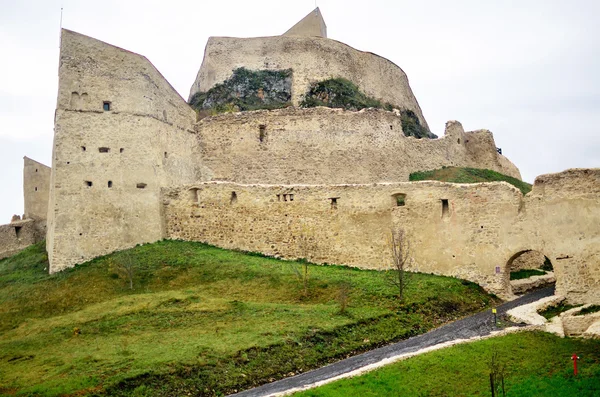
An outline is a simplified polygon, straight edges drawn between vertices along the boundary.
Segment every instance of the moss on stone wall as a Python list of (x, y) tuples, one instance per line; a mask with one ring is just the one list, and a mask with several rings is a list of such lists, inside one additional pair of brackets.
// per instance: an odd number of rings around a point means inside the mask
[(246, 111), (262, 109), (274, 109), (286, 107), (291, 105), (292, 69), (251, 71), (242, 67), (233, 71), (233, 75), (222, 83), (216, 85), (206, 92), (199, 92), (193, 95), (188, 104), (198, 111), (210, 111), (214, 113), (221, 113), (235, 111)]
[[(393, 105), (379, 101), (364, 94), (355, 84), (348, 80), (343, 78), (335, 78), (315, 83), (311, 86), (300, 106), (306, 108), (321, 106), (333, 108), (342, 108), (348, 110), (356, 111), (366, 108), (381, 108), (389, 111), (393, 111)], [(421, 125), (420, 121), (413, 111), (406, 109), (400, 109), (403, 129), (405, 136), (412, 136), (418, 138), (437, 138), (437, 136)]]

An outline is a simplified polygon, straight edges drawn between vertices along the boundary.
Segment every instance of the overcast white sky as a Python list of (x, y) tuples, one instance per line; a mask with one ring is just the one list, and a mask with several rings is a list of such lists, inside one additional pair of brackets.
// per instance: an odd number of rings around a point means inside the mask
[[(441, 137), (446, 120), (461, 120), (466, 130), (486, 128), (493, 132), (497, 143), (507, 157), (520, 168), (524, 180), (532, 182), (536, 175), (577, 167), (600, 167), (600, 33), (600, 0), (555, 1), (551, 0), (452, 0), (388, 1), (318, 0), (327, 25), (329, 37), (346, 43), (358, 49), (376, 53), (398, 64), (408, 75), (412, 87), (432, 131)], [(22, 184), (22, 157), (26, 155), (50, 166), (57, 79), (60, 9), (64, 8), (62, 26), (146, 56), (186, 99), (200, 65), (207, 39), (210, 35), (245, 37), (280, 35), (314, 8), (314, 0), (231, 0), (225, 1), (83, 0), (0, 0), (0, 173), (1, 177), (0, 224), (7, 223), (12, 215), (23, 213)]]

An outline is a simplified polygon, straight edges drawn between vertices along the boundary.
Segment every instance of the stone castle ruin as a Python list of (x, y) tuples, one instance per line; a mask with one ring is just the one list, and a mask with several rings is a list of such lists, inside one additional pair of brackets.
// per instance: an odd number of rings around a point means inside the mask
[[(537, 177), (532, 192), (525, 196), (509, 183), (452, 184), (432, 181), (408, 182), (410, 173), (452, 166), (488, 169), (520, 179), (519, 169), (497, 151), (492, 133), (486, 130), (465, 132), (458, 121), (447, 122), (444, 137), (434, 139), (403, 70), (387, 59), (327, 38), (327, 28), (318, 8), (281, 36), (253, 38), (209, 37), (203, 61), (186, 102), (145, 57), (69, 30), (62, 31), (52, 170), (25, 158), (25, 218), (0, 227), (0, 252), (8, 254), (45, 237), (51, 273), (80, 264), (95, 257), (161, 239), (178, 239), (200, 241), (227, 248), (254, 251), (284, 258), (299, 258), (298, 239), (308, 230), (314, 243), (311, 261), (380, 269), (390, 265), (388, 242), (391, 229), (402, 226), (412, 244), (413, 270), (458, 277), (481, 284), (485, 289), (508, 299), (512, 294), (508, 276), (513, 262), (535, 250), (553, 261), (557, 292), (573, 302), (600, 302), (600, 169), (576, 169)], [(327, 88), (333, 79), (347, 87), (357, 87), (372, 106), (357, 105), (348, 109), (306, 105), (309, 97), (319, 104), (334, 101), (337, 94)], [(418, 136), (408, 132), (410, 125), (425, 133)]]

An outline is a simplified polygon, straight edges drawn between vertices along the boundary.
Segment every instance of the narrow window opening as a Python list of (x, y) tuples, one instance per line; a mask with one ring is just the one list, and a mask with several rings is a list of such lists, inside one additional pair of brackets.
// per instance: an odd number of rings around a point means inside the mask
[(441, 199), (442, 205), (442, 218), (444, 218), (448, 216), (449, 212), (449, 204), (448, 199)]
[(457, 139), (457, 144), (460, 144), (461, 142), (460, 138)]
[(390, 130), (393, 130), (393, 125), (388, 126), (390, 127)]
[(237, 196), (236, 192), (231, 192), (230, 203), (232, 205), (236, 203), (237, 201)]
[(400, 193), (399, 193), (392, 196), (393, 198), (393, 204), (398, 207), (407, 205), (406, 204), (406, 194)]
[(264, 142), (264, 141), (266, 137), (266, 125), (261, 125), (263, 124), (259, 125), (259, 140), (261, 143)]
[(68, 165), (71, 163), (69, 161), (65, 163)]
[(338, 197), (333, 197), (335, 198), (330, 198), (331, 202), (331, 209), (337, 209), (338, 199)]
[(38, 171), (37, 167), (35, 170), (36, 174)]
[(99, 150), (100, 153), (106, 153), (110, 152), (110, 148), (106, 147), (100, 147)]
[(106, 111), (110, 111), (111, 109), (111, 103), (107, 101), (104, 101), (103, 104), (103, 110)]
[(85, 186), (90, 187), (92, 187), (92, 181), (84, 181)]
[(38, 189), (38, 188), (36, 187), (34, 188), (37, 193)]
[(275, 195), (277, 196), (277, 201), (281, 201), (281, 195), (279, 194)]
[(195, 188), (193, 188), (189, 190), (189, 198), (192, 203), (196, 203), (199, 202), (199, 198), (198, 193), (199, 189)]
[(289, 201), (293, 201), (294, 199), (294, 194), (289, 194)]
[(143, 189), (146, 188), (147, 184), (145, 183), (137, 183), (136, 187), (139, 189)]
[(285, 201), (286, 203), (287, 199), (287, 194), (283, 194), (283, 201)]
[(119, 152), (120, 150), (120, 153), (122, 153), (124, 152), (124, 148), (120, 148)]
[(84, 151), (86, 151), (86, 147), (85, 146), (81, 146), (82, 151), (86, 152)]
[(108, 188), (112, 188), (113, 184), (113, 182), (112, 181), (108, 181)]
[(20, 237), (22, 226), (15, 226), (15, 234), (18, 239), (20, 239)]
[(168, 153), (166, 152), (164, 152), (164, 158), (167, 158), (168, 157)]

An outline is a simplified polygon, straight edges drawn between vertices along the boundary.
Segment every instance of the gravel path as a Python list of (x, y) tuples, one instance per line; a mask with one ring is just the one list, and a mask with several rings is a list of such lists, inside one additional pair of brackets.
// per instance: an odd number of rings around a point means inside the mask
[[(267, 384), (231, 395), (238, 397), (262, 397), (309, 385), (341, 375), (398, 355), (410, 353), (445, 342), (460, 339), (466, 339), (478, 336), (485, 336), (498, 329), (494, 326), (492, 313), (488, 310), (440, 327), (424, 334), (386, 346), (369, 351), (314, 370)], [(532, 292), (512, 301), (503, 304), (497, 307), (497, 315), (500, 316), (515, 307), (530, 303), (554, 294), (554, 286)]]

